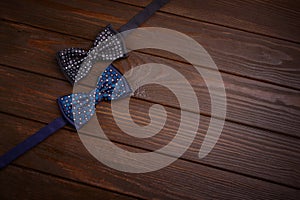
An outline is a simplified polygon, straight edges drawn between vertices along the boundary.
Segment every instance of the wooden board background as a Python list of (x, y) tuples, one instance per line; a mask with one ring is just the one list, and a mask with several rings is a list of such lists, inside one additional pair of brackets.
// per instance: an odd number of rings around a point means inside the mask
[[(177, 30), (190, 36), (206, 48), (220, 69), (226, 89), (228, 101), (228, 111), (224, 129), (220, 139), (211, 153), (203, 159), (199, 160), (197, 154), (207, 130), (211, 116), (209, 94), (203, 80), (197, 77), (189, 64), (175, 55), (150, 49), (131, 53), (128, 59), (116, 62), (116, 66), (123, 72), (135, 66), (151, 62), (164, 63), (185, 74), (197, 93), (200, 105), (201, 113), (190, 112), (194, 115), (202, 115), (198, 133), (192, 145), (182, 157), (169, 166), (158, 171), (144, 174), (129, 174), (114, 170), (98, 162), (87, 152), (73, 128), (67, 126), (0, 172), (0, 199), (51, 199), (55, 198), (90, 199), (298, 199), (300, 195), (300, 67), (300, 3), (295, 1), (228, 1), (198, 0), (184, 1), (172, 0), (142, 26), (157, 26)], [(1, 115), (2, 127), (0, 137), (0, 152), (3, 153), (48, 123), (60, 114), (55, 101), (57, 97), (72, 92), (72, 88), (61, 73), (55, 61), (55, 52), (68, 47), (78, 47), (89, 48), (100, 28), (110, 23), (116, 28), (123, 24), (150, 2), (149, 0), (137, 1), (132, 0), (100, 1), (93, 0), (85, 1), (32, 0), (20, 1), (12, 0), (0, 2), (1, 23), (0, 36), (1, 48), (0, 52), (1, 78)], [(131, 151), (151, 151), (166, 145), (174, 136), (179, 124), (180, 108), (177, 101), (171, 93), (157, 86), (143, 88), (148, 96), (137, 95), (131, 99), (131, 114), (137, 124), (149, 124), (148, 108), (155, 103), (164, 105), (168, 114), (166, 126), (157, 136), (149, 139), (135, 139), (123, 133), (112, 119), (110, 104), (106, 103), (97, 106), (97, 114), (108, 136), (116, 145)], [(160, 120), (158, 113), (154, 118)]]

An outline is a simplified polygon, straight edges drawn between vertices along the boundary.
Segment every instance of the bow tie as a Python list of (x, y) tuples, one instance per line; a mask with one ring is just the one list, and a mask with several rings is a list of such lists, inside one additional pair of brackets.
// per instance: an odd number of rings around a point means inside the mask
[[(95, 113), (95, 105), (101, 101), (108, 101), (124, 97), (131, 93), (131, 90), (128, 83), (119, 71), (112, 65), (109, 65), (99, 78), (95, 89), (87, 93), (82, 92), (64, 96), (58, 98), (57, 101), (63, 116), (56, 119), (32, 135), (0, 157), (0, 170), (6, 166), (11, 162), (38, 144), (64, 126), (69, 123), (76, 127), (78, 129), (88, 122)], [(56, 56), (59, 65), (66, 78), (73, 84), (86, 76), (94, 65), (93, 62), (104, 61), (112, 61), (126, 56), (126, 51), (124, 43), (118, 32), (108, 25), (98, 34), (92, 48), (87, 51), (81, 48), (69, 48), (58, 52)], [(141, 11), (128, 22), (119, 29), (120, 32), (136, 28), (142, 23), (152, 16), (157, 10), (170, 0), (153, 0), (145, 9)], [(87, 59), (91, 55), (93, 59)], [(95, 50), (92, 54), (91, 52)]]
[[(68, 80), (73, 84), (77, 82), (86, 76), (94, 64), (94, 63), (87, 63), (84, 67), (81, 66), (82, 64), (93, 50), (96, 50), (96, 58), (88, 59), (88, 62), (92, 60), (105, 61), (113, 61), (127, 56), (124, 42), (119, 32), (122, 32), (139, 27), (142, 23), (148, 19), (160, 8), (166, 4), (170, 0), (153, 0), (146, 8), (141, 11), (136, 15), (128, 22), (120, 27), (117, 32), (111, 25), (106, 26), (96, 37), (96, 38), (91, 49), (87, 51), (81, 48), (70, 48), (59, 51), (56, 56), (59, 67), (60, 66), (61, 70)], [(92, 55), (95, 56), (95, 54)]]
[[(118, 32), (113, 29), (111, 25), (108, 25), (98, 34), (92, 48), (87, 51), (81, 48), (70, 48), (59, 51), (56, 56), (59, 65), (63, 73), (69, 81), (73, 84), (86, 76), (89, 72), (92, 67), (95, 63), (90, 62), (93, 61), (112, 61), (126, 56), (125, 52), (126, 52), (124, 43)], [(94, 57), (82, 66), (83, 62), (94, 49), (96, 53), (92, 53)]]
[(71, 124), (77, 128), (75, 129), (80, 129), (83, 125), (87, 123), (92, 116), (94, 115), (95, 111), (95, 105), (102, 101), (109, 101), (118, 99), (127, 96), (132, 92), (128, 83), (122, 75), (113, 65), (109, 65), (98, 79), (96, 88), (88, 93), (81, 92), (60, 97), (57, 100), (59, 106), (62, 114), (68, 121)]

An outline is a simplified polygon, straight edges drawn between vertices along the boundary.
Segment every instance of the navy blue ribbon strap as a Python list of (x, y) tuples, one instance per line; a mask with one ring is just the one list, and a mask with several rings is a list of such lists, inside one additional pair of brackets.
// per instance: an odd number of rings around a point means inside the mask
[(141, 11), (130, 20), (130, 21), (123, 25), (119, 28), (119, 32), (121, 32), (125, 31), (139, 27), (142, 23), (149, 19), (154, 13), (167, 3), (170, 1), (168, 0), (154, 0)]
[(64, 117), (59, 117), (41, 129), (37, 132), (26, 139), (10, 150), (2, 156), (0, 158), (0, 169), (4, 168), (6, 166), (14, 160), (44, 140), (61, 128), (65, 126), (67, 123), (67, 119), (66, 121)]
[(141, 11), (125, 24), (119, 28), (119, 32), (121, 32), (136, 28), (149, 19), (153, 14), (167, 3), (170, 1), (168, 0), (154, 0)]

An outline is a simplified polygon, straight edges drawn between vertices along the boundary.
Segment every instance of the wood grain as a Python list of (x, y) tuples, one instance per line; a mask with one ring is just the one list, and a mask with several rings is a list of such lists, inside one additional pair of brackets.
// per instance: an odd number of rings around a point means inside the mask
[[(198, 153), (208, 126), (210, 118), (205, 116), (201, 116), (200, 126), (197, 135), (191, 148), (184, 154), (183, 158), (194, 162), (212, 166), (243, 174), (276, 182), (294, 187), (300, 187), (300, 171), (298, 164), (300, 161), (300, 155), (298, 146), (300, 141), (290, 137), (233, 123), (226, 122), (221, 138), (209, 156), (202, 160), (199, 160)], [(2, 67), (1, 74), (6, 75), (2, 78), (1, 89), (1, 111), (6, 113), (41, 122), (48, 123), (60, 115), (55, 100), (56, 97), (67, 93), (70, 87), (67, 82), (5, 67)], [(162, 147), (172, 140), (179, 126), (180, 111), (176, 109), (166, 107), (168, 114), (168, 119), (165, 127), (157, 136), (149, 139), (139, 140), (122, 133), (111, 117), (110, 105), (107, 103), (103, 103), (97, 106), (98, 113), (98, 117), (105, 132), (112, 141), (148, 150), (155, 150)], [(139, 124), (145, 124), (149, 123), (148, 109), (153, 104), (137, 99), (131, 99), (131, 113), (134, 120)], [(157, 113), (153, 116), (153, 120), (161, 120), (161, 115)], [(31, 129), (31, 133), (35, 132), (38, 128)], [(186, 131), (189, 131), (192, 127), (187, 126)], [(124, 118), (125, 124), (129, 118)], [(122, 116), (121, 110), (119, 115)]]
[(35, 200), (46, 199), (44, 200), (63, 199), (72, 199), (76, 200), (89, 199), (126, 199), (124, 200), (137, 199), (135, 198), (115, 193), (99, 188), (97, 188), (60, 178), (31, 170), (25, 169), (19, 167), (11, 166), (1, 171), (0, 176), (1, 189), (0, 190), (0, 198), (3, 200), (28, 199)]
[[(158, 26), (179, 31), (186, 34), (194, 39), (208, 51), (218, 66), (221, 71), (284, 86), (293, 88), (300, 89), (300, 76), (299, 67), (300, 63), (299, 52), (299, 44), (284, 41), (236, 30), (205, 23), (167, 14), (158, 13), (142, 26)], [(31, 0), (27, 1), (5, 1), (1, 2), (1, 17), (4, 19), (32, 25), (36, 27), (92, 40), (100, 29), (110, 23), (116, 28), (125, 23), (141, 9), (134, 6), (131, 6), (120, 3), (107, 1), (96, 2), (90, 1), (40, 1)], [(163, 53), (155, 50), (147, 50), (146, 52), (168, 58), (183, 61), (179, 57), (172, 54)], [(63, 47), (69, 47), (66, 43), (62, 42)]]
[[(166, 64), (184, 74), (195, 90), (201, 107), (201, 116), (193, 110), (187, 110), (191, 118), (201, 117), (196, 138), (183, 156), (166, 168), (151, 173), (133, 174), (117, 171), (100, 163), (86, 150), (74, 129), (68, 125), (0, 172), (0, 199), (60, 199), (64, 198), (79, 199), (254, 199), (297, 199), (300, 195), (300, 141), (299, 137), (300, 105), (300, 45), (299, 6), (297, 2), (287, 1), (270, 2), (266, 1), (199, 1), (193, 0), (186, 2), (173, 0), (142, 26), (159, 26), (179, 31), (188, 35), (204, 46), (219, 67), (226, 87), (228, 102), (228, 112), (222, 135), (211, 153), (202, 160), (197, 157), (211, 118), (211, 104), (209, 94), (203, 79), (197, 75), (196, 70), (183, 59), (174, 54), (153, 49), (148, 49), (131, 53), (128, 59), (118, 61), (114, 64), (123, 72), (141, 64), (153, 62)], [(0, 101), (0, 119), (2, 123), (0, 138), (0, 155), (60, 115), (55, 100), (58, 96), (64, 95), (72, 92), (72, 88), (58, 69), (54, 56), (57, 51), (71, 46), (89, 48), (96, 34), (101, 28), (110, 23), (116, 28), (125, 23), (140, 10), (149, 1), (118, 0), (114, 1), (74, 0), (67, 1), (49, 0), (42, 1), (34, 0), (20, 1), (0, 1), (1, 24), (0, 35)], [(117, 116), (112, 117), (111, 104), (104, 102), (97, 106), (97, 116), (106, 136), (117, 146), (130, 152), (147, 152), (156, 150), (166, 145), (173, 139), (180, 124), (180, 113), (179, 104), (174, 94), (165, 88), (154, 84), (141, 87), (130, 100), (130, 117), (124, 115), (120, 101), (112, 103), (117, 107)], [(131, 117), (135, 123), (142, 126), (150, 123), (149, 108), (156, 103), (162, 104), (167, 112), (166, 124), (160, 132), (151, 138), (139, 139), (123, 133), (113, 120), (119, 118), (125, 126), (131, 127)], [(175, 144), (180, 148), (183, 142), (189, 140), (194, 126), (190, 123), (184, 127), (186, 135)], [(89, 141), (104, 140), (87, 130), (84, 134)], [(164, 119), (160, 112), (155, 112), (151, 121), (157, 123)], [(125, 165), (112, 155), (107, 159), (123, 166)], [(167, 76), (168, 71), (162, 71), (157, 78)], [(169, 152), (164, 158), (172, 157), (174, 152)]]
[[(99, 187), (115, 191), (132, 196), (149, 199), (208, 199), (221, 197), (224, 199), (296, 199), (300, 191), (282, 186), (220, 170), (181, 160), (178, 160), (168, 167), (153, 173), (136, 174), (124, 173), (116, 171), (101, 164), (90, 155), (82, 145), (77, 135), (72, 132), (61, 129), (57, 133), (16, 161), (16, 164), (52, 174)], [(11, 134), (5, 135), (1, 134), (0, 136), (3, 143), (0, 147), (1, 152), (10, 147), (14, 146), (18, 141), (29, 135), (44, 124), (39, 123), (32, 121), (1, 114), (1, 117), (5, 122), (2, 130)], [(7, 170), (12, 167), (10, 165)]]
[[(228, 105), (227, 112), (227, 120), (287, 134), (299, 137), (300, 105), (300, 92), (295, 90), (281, 87), (223, 73), (222, 76), (226, 89)], [(27, 26), (8, 23), (4, 22), (2, 27), (3, 33), (1, 34), (3, 47), (0, 57), (1, 59), (0, 63), (41, 74), (62, 79), (64, 78), (57, 66), (54, 56), (56, 51), (65, 47), (61, 43), (65, 41), (66, 46), (72, 44), (85, 47), (89, 46), (89, 42), (78, 38), (75, 40), (59, 34), (47, 32)], [(208, 91), (202, 78), (189, 65), (141, 53), (133, 52), (129, 58), (115, 64), (121, 69), (126, 70), (137, 65), (152, 62), (163, 63), (169, 65), (183, 74), (190, 82), (196, 92), (198, 98), (201, 112), (206, 115), (210, 115), (210, 99)], [(171, 106), (176, 106), (176, 100), (166, 95), (165, 91), (160, 88), (154, 86), (147, 89), (147, 95), (138, 95), (139, 98), (149, 100)], [(71, 86), (69, 89), (59, 95), (65, 94), (71, 91)], [(54, 95), (53, 99), (58, 97)]]
[[(287, 40), (300, 43), (300, 23), (299, 25), (300, 9), (299, 2), (293, 1), (258, 1), (242, 0), (244, 1), (237, 0), (231, 1), (221, 0), (190, 0), (188, 1), (173, 0), (161, 9), (161, 11), (172, 14), (186, 17), (197, 20), (237, 29)], [(127, 3), (132, 5), (145, 7), (149, 3), (152, 1), (148, 0), (137, 1), (133, 0), (117, 0), (115, 1)]]

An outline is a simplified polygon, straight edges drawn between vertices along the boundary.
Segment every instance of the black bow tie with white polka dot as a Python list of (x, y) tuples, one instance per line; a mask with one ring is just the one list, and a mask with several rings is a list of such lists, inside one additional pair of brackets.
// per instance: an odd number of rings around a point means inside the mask
[(113, 61), (122, 57), (126, 57), (126, 51), (124, 42), (120, 35), (117, 31), (113, 29), (111, 25), (108, 25), (98, 34), (92, 48), (87, 51), (81, 48), (70, 48), (59, 51), (56, 56), (59, 65), (63, 73), (69, 81), (73, 84), (79, 81), (87, 75), (96, 62), (103, 61)]

